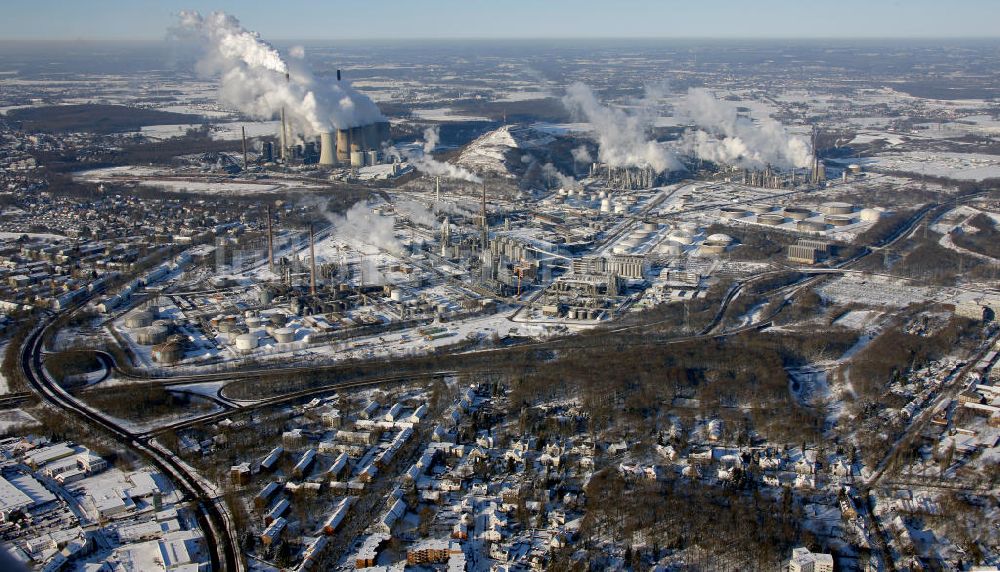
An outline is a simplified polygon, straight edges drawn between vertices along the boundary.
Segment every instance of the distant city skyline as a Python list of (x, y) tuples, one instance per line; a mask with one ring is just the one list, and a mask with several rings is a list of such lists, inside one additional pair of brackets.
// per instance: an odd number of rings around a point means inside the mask
[(246, 26), (270, 40), (409, 39), (628, 38), (997, 38), (1000, 4), (994, 0), (841, 0), (835, 3), (799, 0), (617, 1), (576, 0), (486, 2), (474, 0), (428, 0), (420, 2), (384, 1), (379, 3), (290, 1), (263, 4), (232, 1), (199, 2), (100, 0), (96, 2), (76, 2), (68, 0), (40, 0), (6, 5), (0, 27), (0, 40), (155, 40), (164, 38), (180, 10), (193, 9), (206, 13), (221, 10), (237, 16)]

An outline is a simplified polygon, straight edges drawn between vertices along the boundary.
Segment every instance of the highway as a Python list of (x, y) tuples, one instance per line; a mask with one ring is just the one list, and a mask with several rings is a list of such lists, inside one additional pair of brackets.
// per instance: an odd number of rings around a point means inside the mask
[(46, 402), (70, 415), (109, 434), (124, 447), (143, 457), (170, 479), (184, 494), (186, 498), (194, 502), (196, 514), (207, 544), (211, 558), (212, 569), (230, 572), (242, 572), (245, 567), (231, 519), (223, 502), (190, 468), (180, 462), (168, 451), (146, 438), (136, 435), (113, 419), (87, 407), (50, 378), (42, 365), (42, 347), (45, 332), (53, 322), (50, 317), (29, 334), (20, 350), (19, 366), (28, 385)]

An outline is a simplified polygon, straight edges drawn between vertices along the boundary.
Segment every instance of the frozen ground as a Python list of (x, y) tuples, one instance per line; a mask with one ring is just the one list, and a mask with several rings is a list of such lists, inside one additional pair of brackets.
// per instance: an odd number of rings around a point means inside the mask
[(20, 409), (0, 411), (0, 434), (4, 434), (9, 431), (22, 428), (31, 425), (39, 424), (37, 420), (29, 414)]
[(1000, 178), (1000, 156), (972, 153), (926, 152), (913, 151), (904, 153), (879, 155), (876, 159), (877, 168), (952, 179), (978, 181), (991, 178)]

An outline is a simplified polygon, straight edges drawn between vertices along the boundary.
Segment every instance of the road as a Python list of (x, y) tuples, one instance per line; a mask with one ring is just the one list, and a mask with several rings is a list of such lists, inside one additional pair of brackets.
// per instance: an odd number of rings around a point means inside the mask
[(50, 318), (37, 327), (26, 339), (20, 350), (19, 366), (30, 388), (48, 403), (70, 415), (109, 434), (123, 446), (146, 459), (160, 471), (171, 479), (187, 498), (194, 502), (198, 520), (205, 537), (211, 558), (212, 569), (230, 572), (243, 572), (244, 564), (228, 510), (209, 485), (205, 483), (189, 468), (180, 462), (168, 451), (146, 438), (136, 435), (121, 425), (117, 421), (87, 407), (66, 391), (50, 377), (42, 365), (42, 347), (45, 332), (55, 319)]

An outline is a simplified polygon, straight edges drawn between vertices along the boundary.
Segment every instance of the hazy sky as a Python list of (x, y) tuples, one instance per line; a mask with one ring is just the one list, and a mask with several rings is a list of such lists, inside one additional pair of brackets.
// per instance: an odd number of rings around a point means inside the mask
[(0, 39), (161, 39), (179, 10), (187, 8), (207, 12), (222, 10), (235, 14), (247, 27), (270, 39), (433, 38), (698, 37), (796, 37), (997, 37), (1000, 32), (1000, 0), (499, 0), (343, 0), (310, 1), (292, 0), (188, 2), (141, 0), (20, 0), (5, 3), (0, 20)]

